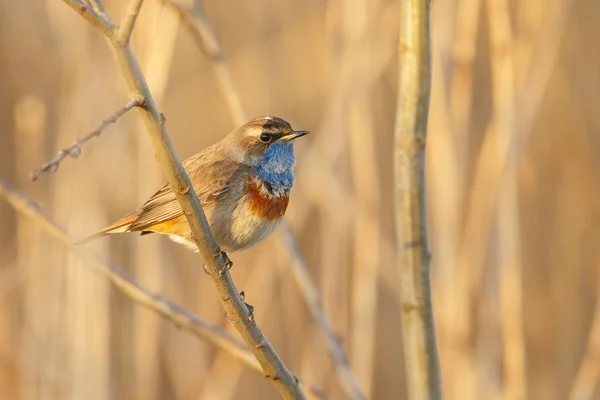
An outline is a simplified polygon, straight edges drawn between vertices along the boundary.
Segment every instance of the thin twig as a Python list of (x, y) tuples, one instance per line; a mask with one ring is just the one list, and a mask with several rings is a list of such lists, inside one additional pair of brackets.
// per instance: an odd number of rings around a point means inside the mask
[[(229, 320), (233, 322), (236, 328), (261, 365), (265, 375), (271, 380), (284, 399), (306, 399), (296, 377), (289, 371), (256, 323), (252, 309), (246, 305), (235, 286), (228, 269), (231, 265), (229, 259), (220, 249), (210, 229), (208, 222), (194, 190), (189, 190), (192, 184), (171, 142), (164, 119), (160, 113), (151, 94), (137, 59), (128, 42), (112, 38), (110, 45), (119, 69), (123, 76), (130, 93), (145, 99), (145, 107), (139, 109), (155, 149), (156, 156), (180, 205), (192, 232), (192, 236), (204, 260), (206, 268), (216, 288)], [(135, 14), (135, 9), (139, 11), (138, 0), (132, 0), (126, 9), (133, 10), (128, 16)], [(131, 17), (131, 26), (135, 21), (135, 17)], [(129, 32), (128, 28), (123, 32)], [(125, 21), (124, 25), (130, 23)]]
[(87, 0), (97, 14), (102, 16), (108, 19), (108, 15), (102, 3), (98, 0)]
[(85, 4), (79, 0), (62, 0), (66, 3), (77, 12), (85, 19), (94, 26), (101, 30), (108, 38), (112, 38), (116, 27), (108, 18), (95, 12), (93, 8)]
[(40, 174), (45, 172), (50, 173), (56, 172), (62, 161), (68, 156), (75, 158), (81, 154), (83, 144), (84, 144), (91, 139), (99, 136), (107, 126), (115, 122), (128, 111), (135, 107), (139, 107), (144, 103), (143, 98), (139, 97), (135, 97), (109, 117), (103, 120), (98, 127), (85, 136), (74, 142), (70, 147), (60, 150), (57, 156), (30, 173), (29, 177), (32, 181), (36, 181), (39, 177)]
[[(361, 399), (365, 398), (348, 363), (348, 357), (323, 308), (321, 299), (317, 288), (313, 281), (299, 248), (297, 239), (289, 225), (284, 221), (281, 225), (280, 230), (292, 260), (292, 269), (293, 275), (311, 314), (323, 333), (338, 375), (344, 389), (351, 399)], [(214, 70), (221, 88), (222, 92), (226, 99), (235, 123), (239, 126), (246, 118), (246, 113), (242, 106), (239, 93), (235, 85), (215, 33), (198, 4), (193, 10), (186, 9), (172, 0), (162, 0), (167, 4), (177, 13), (196, 41), (199, 48), (204, 49), (213, 62)]]
[(430, 43), (429, 22), (430, 0), (401, 0), (401, 24), (399, 36), (400, 47), (399, 64), (399, 90), (396, 114), (395, 147), (396, 220), (398, 244), (398, 269), (401, 283), (400, 287), (402, 334), (409, 399), (441, 399), (441, 380), (433, 319), (429, 273), (430, 258), (427, 231), (425, 184), (425, 150), (430, 88)]
[[(254, 370), (261, 372), (262, 368), (256, 359), (243, 342), (233, 337), (216, 324), (210, 323), (179, 304), (158, 293), (152, 291), (135, 281), (124, 269), (109, 261), (103, 259), (97, 255), (80, 247), (71, 246), (71, 241), (65, 231), (59, 227), (44, 214), (39, 206), (25, 195), (0, 178), (0, 194), (16, 211), (29, 218), (45, 232), (59, 242), (69, 251), (86, 260), (91, 261), (96, 271), (104, 275), (129, 298), (169, 320), (178, 328), (188, 332), (219, 347), (244, 364)], [(301, 384), (317, 398), (328, 399), (324, 393), (308, 384)]]
[(128, 4), (124, 15), (116, 33), (115, 40), (116, 43), (122, 46), (128, 45), (134, 28), (135, 23), (139, 14), (141, 7), (143, 3), (143, 0), (130, 0)]

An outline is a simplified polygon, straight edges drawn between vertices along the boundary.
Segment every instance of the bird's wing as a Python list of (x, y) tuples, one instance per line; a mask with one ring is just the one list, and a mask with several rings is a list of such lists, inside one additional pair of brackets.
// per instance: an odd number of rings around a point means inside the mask
[[(239, 175), (247, 171), (248, 167), (233, 161), (225, 160), (209, 160), (200, 156), (193, 159), (189, 159), (183, 164), (189, 174), (190, 179), (203, 207), (210, 206), (231, 192), (232, 184)], [(168, 184), (166, 184), (158, 191), (139, 209), (133, 213), (137, 218), (129, 224), (128, 231), (142, 231), (150, 228), (154, 225), (165, 222), (184, 215), (174, 193)]]

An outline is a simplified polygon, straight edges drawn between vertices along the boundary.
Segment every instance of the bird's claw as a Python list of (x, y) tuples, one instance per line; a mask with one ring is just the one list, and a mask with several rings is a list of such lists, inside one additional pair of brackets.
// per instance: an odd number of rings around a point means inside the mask
[[(219, 270), (218, 277), (221, 278), (225, 272), (231, 269), (233, 265), (233, 263), (225, 252), (219, 249), (216, 253), (213, 254), (214, 259), (218, 262), (220, 261), (219, 258), (222, 257), (223, 263), (223, 267)], [(203, 264), (203, 268), (204, 272), (208, 275), (211, 275), (207, 268), (206, 264)]]
[(254, 307), (251, 305), (245, 302), (244, 302), (249, 312), (248, 320), (250, 321), (254, 321)]
[[(249, 321), (254, 322), (254, 306), (253, 306), (249, 304), (244, 301), (245, 306), (246, 306), (249, 313), (248, 318)], [(238, 323), (242, 321), (240, 320), (235, 320), (231, 319), (227, 313), (225, 313), (225, 317), (228, 321), (234, 323)], [(244, 299), (244, 292), (240, 292), (240, 296)], [(261, 347), (264, 346), (264, 341), (261, 346)]]
[(219, 272), (218, 277), (221, 278), (225, 272), (231, 269), (233, 265), (233, 262), (231, 261), (226, 253), (222, 251), (220, 251), (220, 256), (221, 254), (224, 263), (222, 268), (221, 268)]

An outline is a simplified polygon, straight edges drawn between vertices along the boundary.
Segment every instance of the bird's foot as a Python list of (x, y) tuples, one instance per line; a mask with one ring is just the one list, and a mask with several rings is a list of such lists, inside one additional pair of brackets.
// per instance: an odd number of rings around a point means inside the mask
[(245, 292), (243, 291), (239, 292), (240, 296), (247, 308), (249, 313), (248, 319), (252, 321), (254, 320), (254, 307), (251, 305), (245, 302)]
[[(247, 308), (249, 314), (248, 316), (248, 320), (252, 322), (254, 321), (254, 306), (253, 306), (245, 301), (245, 292), (241, 291), (239, 294), (244, 303)], [(225, 316), (228, 321), (233, 323), (237, 323), (241, 321), (242, 320), (234, 320), (229, 317), (227, 313), (225, 313)], [(264, 344), (265, 343), (261, 344), (264, 345)]]
[(247, 308), (249, 313), (248, 320), (250, 321), (254, 321), (254, 307), (251, 305), (245, 302), (244, 302)]
[(219, 279), (224, 273), (232, 268), (233, 264), (233, 263), (228, 256), (224, 251), (219, 250), (219, 254), (222, 258), (223, 262), (223, 266), (220, 270), (218, 275)]
[[(233, 265), (233, 263), (225, 252), (219, 249), (216, 253), (213, 254), (213, 257), (219, 264), (222, 259), (223, 260), (223, 267), (219, 270), (218, 277), (221, 278), (225, 272), (231, 269)], [(205, 262), (203, 265), (203, 269), (204, 271), (207, 275), (211, 275), (207, 267)], [(221, 256), (223, 258), (221, 259), (220, 258)]]

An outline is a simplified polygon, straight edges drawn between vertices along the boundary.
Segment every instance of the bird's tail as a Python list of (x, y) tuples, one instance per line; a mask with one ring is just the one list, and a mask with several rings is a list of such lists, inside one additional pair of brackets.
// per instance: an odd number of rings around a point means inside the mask
[(134, 222), (138, 219), (139, 215), (135, 214), (130, 214), (111, 225), (103, 229), (96, 233), (89, 236), (83, 238), (73, 243), (73, 245), (78, 245), (83, 244), (102, 237), (109, 234), (129, 232), (132, 224)]

